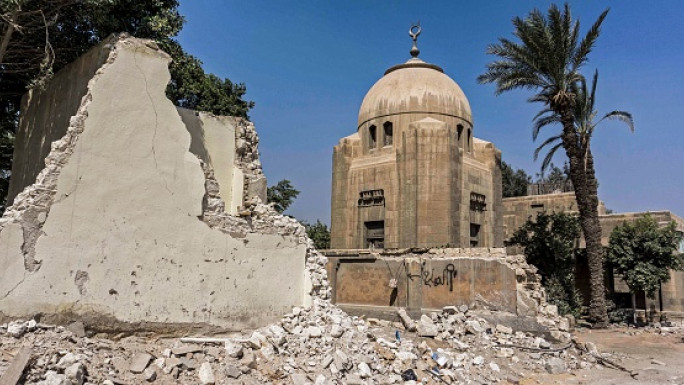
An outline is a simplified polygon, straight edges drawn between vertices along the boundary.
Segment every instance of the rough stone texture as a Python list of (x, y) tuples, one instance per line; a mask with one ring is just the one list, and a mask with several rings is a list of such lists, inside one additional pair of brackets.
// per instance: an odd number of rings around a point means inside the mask
[(492, 143), (473, 138), (473, 124), (467, 99), (457, 84), (437, 67), (418, 61), (410, 61), (388, 71), (368, 92), (360, 108), (358, 132), (342, 139), (333, 151), (333, 167), (331, 223), (331, 247), (338, 249), (424, 247), (503, 247), (501, 203), (501, 153)]
[[(366, 250), (330, 250), (324, 251), (329, 258), (328, 273), (332, 285), (334, 302), (355, 314), (366, 314), (371, 311), (374, 316), (389, 319), (396, 319), (396, 308), (405, 306), (414, 317), (421, 311), (447, 308), (447, 311), (457, 311), (453, 306), (494, 311), (502, 311), (521, 316), (535, 317), (542, 314), (557, 318), (557, 310), (547, 307), (545, 294), (536, 268), (526, 263), (524, 255), (507, 255), (504, 248), (474, 248), (462, 249), (451, 248), (445, 249), (379, 251), (371, 254)], [(389, 281), (396, 279), (396, 287), (390, 287)]]
[[(188, 323), (231, 329), (254, 327), (276, 319), (293, 307), (310, 302), (309, 293), (322, 299), (330, 296), (324, 267), (327, 260), (315, 251), (302, 226), (293, 219), (282, 217), (256, 199), (245, 204), (243, 218), (229, 215), (220, 201), (210, 208), (206, 203), (213, 193), (219, 200), (221, 188), (210, 176), (215, 170), (189, 151), (192, 139), (173, 104), (164, 95), (169, 76), (167, 66), (169, 58), (151, 42), (123, 36), (110, 40), (93, 49), (99, 54), (84, 56), (57, 77), (81, 76), (82, 72), (70, 70), (88, 65), (93, 56), (107, 58), (84, 87), (63, 94), (80, 101), (76, 112), (61, 129), (64, 135), (55, 142), (35, 183), (24, 188), (0, 220), (0, 264), (4, 269), (0, 285), (0, 317), (23, 317), (43, 312), (45, 318), (63, 322), (81, 318), (87, 328), (115, 330), (123, 325), (143, 323), (168, 330)], [(245, 175), (260, 176), (256, 145), (258, 140), (251, 124), (238, 121), (235, 137), (251, 139), (236, 149), (237, 164), (246, 166)], [(26, 110), (40, 111), (54, 99), (35, 95), (28, 100), (37, 104)], [(41, 131), (40, 125), (29, 128), (32, 133)], [(46, 92), (58, 93), (49, 85)]]

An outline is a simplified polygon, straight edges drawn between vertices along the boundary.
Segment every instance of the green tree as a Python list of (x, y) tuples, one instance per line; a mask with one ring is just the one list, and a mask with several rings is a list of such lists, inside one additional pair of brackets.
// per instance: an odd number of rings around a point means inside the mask
[(579, 220), (576, 216), (564, 213), (552, 213), (538, 212), (536, 219), (529, 218), (525, 224), (514, 233), (510, 240), (506, 241), (506, 246), (517, 245), (523, 247), (527, 262), (537, 267), (542, 279), (542, 284), (546, 290), (549, 301), (557, 306), (561, 314), (572, 314), (577, 317), (580, 315), (582, 300), (581, 296), (575, 286), (575, 265), (577, 249), (576, 247), (581, 233)]
[(527, 195), (527, 187), (530, 182), (531, 184), (531, 178), (524, 170), (520, 169), (515, 170), (506, 162), (502, 161), (501, 167), (502, 175), (502, 192), (504, 198), (509, 197), (523, 196)]
[(124, 32), (140, 38), (148, 38), (157, 41), (162, 49), (167, 50), (173, 59), (170, 69), (172, 79), (167, 90), (167, 96), (177, 105), (223, 115), (246, 117), (254, 103), (243, 99), (246, 90), (244, 84), (234, 84), (228, 80), (204, 72), (198, 59), (185, 52), (173, 38), (181, 30), (184, 20), (178, 10), (178, 0), (0, 0), (0, 200), (0, 214), (3, 210), (9, 182), (14, 141), (22, 96), (29, 88), (42, 86), (52, 74), (77, 58), (110, 34)]
[(306, 229), (307, 236), (314, 242), (314, 246), (319, 250), (330, 249), (330, 231), (327, 225), (317, 220), (315, 224), (312, 225), (305, 222), (302, 222)]
[(659, 227), (657, 220), (648, 214), (632, 222), (627, 222), (613, 229), (608, 248), (608, 258), (617, 273), (621, 274), (632, 295), (632, 305), (636, 323), (636, 307), (635, 294), (640, 291), (645, 292), (649, 297), (653, 298), (661, 283), (669, 281), (670, 275), (670, 270), (680, 270), (684, 268), (682, 256), (676, 251), (682, 239), (682, 234), (676, 230), (676, 225), (674, 221), (664, 227)]
[(293, 203), (295, 198), (299, 195), (300, 191), (296, 190), (288, 179), (283, 179), (273, 186), (267, 187), (267, 199), (268, 203), (273, 203), (273, 207), (277, 212), (282, 213)]
[(541, 118), (547, 109), (557, 116), (562, 128), (560, 139), (569, 161), (570, 176), (574, 187), (582, 229), (586, 240), (586, 249), (590, 274), (591, 292), (589, 318), (597, 327), (605, 327), (608, 321), (603, 276), (604, 251), (601, 242), (601, 228), (598, 217), (598, 206), (597, 183), (589, 142), (584, 143), (578, 140), (575, 106), (578, 102), (575, 91), (584, 78), (579, 69), (588, 61), (588, 57), (599, 35), (600, 27), (608, 12), (604, 11), (581, 39), (579, 21), (572, 19), (569, 5), (567, 3), (562, 10), (555, 5), (551, 5), (546, 16), (535, 8), (526, 19), (518, 17), (513, 18), (514, 32), (520, 43), (500, 37), (498, 44), (489, 45), (487, 52), (501, 59), (487, 64), (487, 71), (478, 77), (479, 83), (496, 83), (496, 94), (516, 89), (527, 89), (537, 91), (528, 101), (541, 103), (546, 107), (536, 118)]

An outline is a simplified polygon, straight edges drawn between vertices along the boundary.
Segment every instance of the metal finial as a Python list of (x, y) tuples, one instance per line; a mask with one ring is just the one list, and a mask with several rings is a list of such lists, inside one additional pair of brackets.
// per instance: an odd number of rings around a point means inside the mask
[(417, 58), (420, 53), (420, 51), (417, 46), (417, 39), (421, 32), (421, 29), (419, 21), (418, 23), (412, 25), (409, 31), (409, 35), (412, 39), (413, 41), (413, 45), (410, 51), (410, 53), (413, 58)]

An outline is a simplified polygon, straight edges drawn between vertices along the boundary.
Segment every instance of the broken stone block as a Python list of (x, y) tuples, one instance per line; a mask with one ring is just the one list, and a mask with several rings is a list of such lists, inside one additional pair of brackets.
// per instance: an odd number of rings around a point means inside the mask
[(559, 374), (567, 372), (567, 367), (565, 361), (561, 359), (556, 357), (551, 357), (553, 358), (548, 359), (545, 365), (545, 369), (551, 374)]
[(240, 359), (240, 364), (250, 369), (256, 369), (257, 365), (256, 357), (254, 353), (250, 350), (247, 350), (243, 352), (243, 356), (241, 360)]
[(78, 362), (68, 367), (64, 370), (64, 373), (69, 380), (75, 385), (81, 385), (84, 383), (86, 368), (82, 363)]
[(228, 365), (225, 371), (226, 375), (230, 378), (235, 379), (239, 378), (242, 374), (242, 373), (237, 367), (232, 365)]
[(70, 380), (64, 374), (60, 374), (52, 370), (48, 370), (45, 376), (45, 380), (40, 382), (40, 385), (72, 385)]
[(411, 319), (404, 308), (399, 308), (398, 310), (397, 308), (397, 313), (400, 318), (401, 321), (406, 330), (410, 332), (414, 332), (417, 330), (415, 322)]
[(345, 330), (341, 326), (337, 324), (333, 324), (331, 328), (331, 330), (330, 335), (335, 338), (338, 338), (342, 336), (343, 335)]
[(147, 367), (150, 362), (153, 358), (150, 354), (142, 352), (144, 353), (137, 353), (131, 360), (129, 368), (130, 372), (138, 374), (143, 372)]
[(465, 328), (468, 333), (477, 335), (484, 332), (484, 329), (478, 321), (472, 320), (468, 320), (465, 324)]
[(358, 366), (359, 372), (359, 376), (364, 379), (367, 378), (371, 377), (372, 373), (372, 372), (369, 366), (365, 362), (361, 362)]
[(290, 379), (293, 385), (305, 385), (308, 383), (308, 379), (306, 375), (304, 374), (296, 373), (298, 374), (292, 374), (290, 375)]
[(423, 315), (420, 321), (417, 326), (418, 335), (422, 337), (436, 337), (439, 333), (439, 329), (437, 325), (435, 325), (431, 319), (425, 315)]
[(151, 366), (150, 366), (143, 372), (143, 376), (147, 382), (151, 382), (155, 381), (157, 377), (157, 373), (155, 368)]
[(225, 347), (226, 355), (232, 358), (238, 358), (242, 357), (243, 353), (243, 349), (242, 345), (234, 342), (230, 340), (226, 340), (225, 343)]
[(198, 374), (201, 385), (211, 385), (215, 384), (215, 379), (213, 371), (209, 362), (204, 362), (200, 367)]
[(7, 327), (7, 334), (11, 335), (12, 337), (19, 338), (25, 333), (27, 328), (25, 323), (23, 322), (10, 322)]

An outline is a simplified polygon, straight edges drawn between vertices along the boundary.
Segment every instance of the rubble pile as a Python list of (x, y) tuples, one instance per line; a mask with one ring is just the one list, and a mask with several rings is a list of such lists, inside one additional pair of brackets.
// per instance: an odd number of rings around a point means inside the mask
[(350, 316), (325, 300), (315, 298), (311, 307), (295, 308), (279, 322), (244, 335), (234, 335), (217, 338), (176, 338), (96, 335), (88, 337), (82, 324), (76, 323), (67, 327), (42, 325), (33, 320), (13, 322), (0, 326), (0, 377), (11, 360), (11, 355), (22, 347), (32, 347), (32, 358), (24, 372), (25, 383), (36, 383), (46, 385), (160, 383), (208, 384), (371, 384), (454, 383), (486, 384), (500, 382), (516, 383), (529, 376), (540, 373), (562, 373), (595, 365), (596, 347), (588, 343), (579, 350), (575, 345), (512, 330), (504, 325), (493, 325), (465, 306), (457, 307), (449, 306), (413, 321), (402, 308), (397, 312), (402, 322), (394, 322)]

